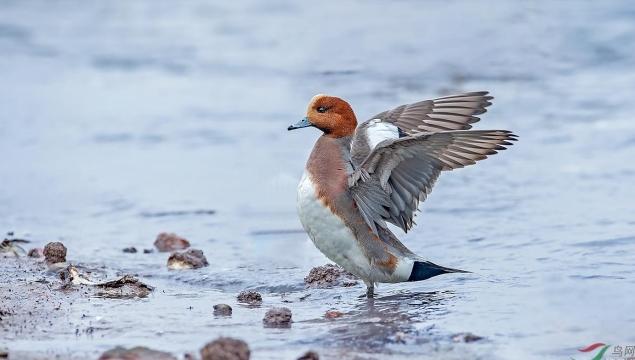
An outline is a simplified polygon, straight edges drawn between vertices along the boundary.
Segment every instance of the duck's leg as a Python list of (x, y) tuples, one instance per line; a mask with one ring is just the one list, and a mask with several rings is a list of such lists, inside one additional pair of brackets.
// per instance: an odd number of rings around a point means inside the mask
[(371, 285), (367, 285), (366, 297), (369, 298), (373, 298), (374, 296), (374, 284), (369, 284)]

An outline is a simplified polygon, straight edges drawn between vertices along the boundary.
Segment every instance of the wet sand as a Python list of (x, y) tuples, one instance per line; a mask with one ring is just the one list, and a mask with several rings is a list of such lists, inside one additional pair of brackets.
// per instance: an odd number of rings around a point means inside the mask
[[(158, 300), (167, 290), (155, 292), (144, 284), (134, 293), (124, 290), (113, 282), (106, 282), (110, 289), (69, 281), (68, 274), (60, 276), (70, 264), (51, 264), (23, 257), (3, 257), (0, 263), (0, 287), (2, 302), (0, 309), (3, 338), (10, 344), (23, 341), (49, 342), (49, 349), (26, 349), (9, 351), (10, 359), (47, 359), (53, 356), (72, 359), (97, 358), (101, 353), (97, 349), (90, 351), (80, 344), (91, 343), (110, 336), (135, 317), (136, 310)], [(366, 355), (383, 357), (404, 352), (390, 350), (390, 346), (405, 344), (416, 345), (438, 341), (453, 342), (436, 337), (413, 332), (411, 317), (397, 312), (400, 302), (406, 302), (419, 310), (453, 297), (451, 293), (435, 293), (389, 296), (378, 299), (357, 298), (355, 307), (343, 307), (342, 295), (328, 294), (335, 288), (331, 287), (318, 291), (307, 282), (306, 288), (299, 287), (294, 291), (268, 297), (265, 301), (249, 302), (239, 296), (234, 306), (237, 310), (219, 313), (217, 305), (206, 317), (214, 322), (226, 320), (223, 326), (255, 328), (254, 317), (260, 316), (263, 332), (269, 332), (269, 336), (285, 338), (285, 332), (297, 327), (305, 334), (318, 327), (328, 331), (329, 335), (304, 345), (302, 341), (294, 346), (273, 347), (261, 352), (273, 357), (280, 352), (302, 356), (303, 349), (319, 349), (315, 354), (323, 354), (324, 358)], [(187, 298), (206, 298), (205, 294), (192, 294), (174, 302), (168, 302), (152, 310), (152, 316), (162, 318), (171, 313), (176, 316), (171, 323), (183, 327), (180, 331), (174, 328), (166, 334), (138, 323), (136, 331), (146, 334), (144, 338), (137, 340), (146, 344), (149, 333), (158, 338), (171, 334), (196, 332), (201, 329), (189, 324), (194, 307), (190, 305), (185, 313), (171, 306), (178, 304), (188, 304)], [(311, 319), (307, 316), (310, 311), (309, 296), (328, 307), (346, 311), (326, 311), (321, 319)], [(112, 270), (103, 266), (96, 268), (79, 266), (85, 278), (102, 279)], [(201, 346), (186, 350), (182, 347), (177, 352), (164, 350), (177, 357), (198, 354)], [(472, 356), (472, 350), (445, 349), (455, 356)], [(292, 312), (289, 307), (306, 312), (299, 322), (292, 320)], [(462, 337), (454, 339), (455, 347), (468, 342)], [(362, 288), (358, 286), (357, 292), (362, 293)], [(351, 289), (351, 284), (342, 287)]]

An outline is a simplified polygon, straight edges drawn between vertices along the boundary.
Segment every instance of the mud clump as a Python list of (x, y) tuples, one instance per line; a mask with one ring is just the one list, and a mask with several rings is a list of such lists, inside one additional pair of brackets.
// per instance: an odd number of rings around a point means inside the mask
[(168, 252), (186, 249), (190, 247), (189, 241), (172, 233), (160, 233), (154, 243), (154, 247), (155, 246), (159, 252)]
[(229, 305), (225, 304), (218, 304), (213, 306), (214, 311), (214, 315), (221, 316), (231, 316), (232, 314), (232, 309)]
[(312, 269), (307, 277), (304, 278), (304, 282), (308, 287), (325, 288), (336, 286), (342, 286), (347, 287), (356, 285), (358, 282), (358, 278), (354, 275), (338, 266), (332, 264), (328, 264), (323, 266), (319, 266)]
[(125, 299), (138, 297), (139, 298), (147, 297), (155, 288), (142, 282), (138, 279), (130, 275), (125, 275), (118, 279), (102, 283), (95, 284), (97, 290), (94, 296), (108, 298)]
[(66, 262), (67, 249), (62, 243), (58, 242), (49, 242), (44, 248), (43, 252), (46, 262), (52, 264), (57, 263)]
[(202, 348), (200, 352), (201, 354), (202, 360), (248, 360), (250, 357), (250, 350), (248, 346), (244, 341), (230, 338), (223, 338), (221, 337), (209, 343)]
[(455, 334), (452, 338), (453, 341), (463, 343), (468, 343), (478, 341), (483, 339), (483, 337), (475, 335), (471, 333), (463, 333)]
[(150, 292), (154, 291), (154, 287), (148, 285), (140, 281), (136, 278), (130, 275), (126, 275), (114, 280), (100, 283), (96, 283), (87, 279), (73, 266), (69, 266), (60, 271), (60, 278), (64, 283), (64, 288), (70, 288), (74, 286), (86, 285), (91, 286), (89, 293), (93, 296), (105, 298), (120, 299), (143, 298), (148, 296)]
[(125, 253), (137, 253), (137, 249), (134, 247), (127, 247), (129, 248), (124, 248), (123, 251)]
[(290, 309), (283, 307), (279, 308), (273, 308), (267, 311), (263, 319), (263, 323), (265, 327), (290, 327), (292, 320), (292, 313)]
[(188, 249), (187, 251), (181, 252), (176, 252), (170, 255), (168, 259), (167, 265), (168, 269), (176, 270), (193, 269), (204, 267), (209, 265), (202, 251), (197, 249)]
[(28, 252), (27, 256), (31, 258), (40, 258), (44, 257), (44, 250), (41, 248), (35, 248), (33, 249), (32, 249)]
[(331, 319), (338, 318), (343, 316), (345, 315), (341, 312), (337, 311), (327, 311), (324, 316), (326, 318)]
[(297, 359), (298, 360), (319, 360), (319, 357), (317, 353), (312, 351), (308, 351), (302, 356)]
[(238, 302), (252, 304), (257, 304), (262, 302), (262, 295), (257, 292), (250, 291), (246, 291), (238, 294), (237, 297)]
[(143, 347), (136, 347), (131, 349), (127, 349), (122, 347), (116, 347), (116, 348), (109, 350), (102, 354), (99, 360), (177, 360), (177, 358), (173, 356), (169, 353), (153, 350)]

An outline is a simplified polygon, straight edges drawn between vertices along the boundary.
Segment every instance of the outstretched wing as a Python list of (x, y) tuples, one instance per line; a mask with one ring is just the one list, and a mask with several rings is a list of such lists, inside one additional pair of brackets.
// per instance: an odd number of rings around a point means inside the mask
[(353, 141), (353, 147), (351, 151), (351, 156), (354, 164), (360, 164), (378, 143), (384, 140), (397, 138), (423, 132), (435, 132), (453, 130), (469, 130), (473, 124), (481, 119), (476, 116), (487, 112), (486, 107), (490, 105), (493, 97), (487, 95), (488, 91), (481, 91), (443, 97), (400, 106), (394, 109), (380, 113), (360, 125), (356, 130)]
[(413, 218), (420, 202), (425, 200), (435, 183), (441, 171), (451, 170), (463, 167), (484, 159), (511, 144), (517, 137), (509, 131), (495, 130), (469, 131), (459, 130), (432, 133), (426, 132), (419, 132), (409, 136), (380, 142), (355, 171), (350, 176), (349, 183), (351, 191), (361, 213), (372, 230), (377, 233), (376, 225), (386, 228), (386, 221), (398, 226), (406, 232), (414, 225)]

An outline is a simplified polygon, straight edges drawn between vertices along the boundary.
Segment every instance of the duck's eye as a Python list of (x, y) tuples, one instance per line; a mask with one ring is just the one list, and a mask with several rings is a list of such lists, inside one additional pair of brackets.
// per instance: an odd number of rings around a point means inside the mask
[(318, 107), (317, 110), (318, 113), (325, 113), (327, 109), (324, 107)]

